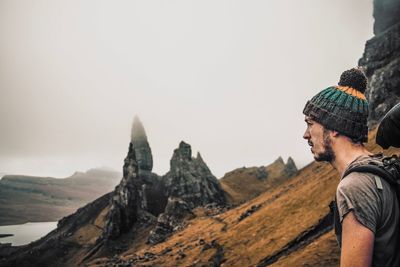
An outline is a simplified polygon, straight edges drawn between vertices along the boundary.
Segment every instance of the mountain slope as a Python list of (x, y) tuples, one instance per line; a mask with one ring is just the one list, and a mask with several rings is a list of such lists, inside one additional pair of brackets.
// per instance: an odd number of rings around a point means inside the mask
[(244, 168), (239, 168), (225, 174), (220, 180), (222, 187), (226, 193), (231, 204), (237, 204), (242, 203), (270, 189), (275, 186), (280, 184), (287, 179), (295, 175), (297, 171), (297, 167), (295, 165), (293, 160), (289, 157), (286, 165), (280, 156), (275, 162), (267, 166)]

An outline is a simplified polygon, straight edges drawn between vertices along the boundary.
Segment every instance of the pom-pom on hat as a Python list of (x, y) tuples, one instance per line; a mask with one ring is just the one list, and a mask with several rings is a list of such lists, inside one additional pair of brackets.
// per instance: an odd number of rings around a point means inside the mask
[(327, 129), (334, 130), (350, 138), (356, 142), (367, 142), (368, 138), (368, 129), (367, 125), (368, 111), (368, 103), (364, 94), (367, 84), (367, 80), (361, 69), (353, 68), (342, 73), (338, 85), (329, 87), (320, 92), (307, 102), (303, 111), (304, 115), (309, 116), (321, 124)]

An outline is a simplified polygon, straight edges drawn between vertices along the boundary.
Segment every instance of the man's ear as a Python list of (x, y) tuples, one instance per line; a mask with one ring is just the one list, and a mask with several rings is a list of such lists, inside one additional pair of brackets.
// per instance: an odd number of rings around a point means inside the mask
[(333, 130), (332, 129), (331, 134), (332, 137), (336, 137), (340, 136), (339, 132)]

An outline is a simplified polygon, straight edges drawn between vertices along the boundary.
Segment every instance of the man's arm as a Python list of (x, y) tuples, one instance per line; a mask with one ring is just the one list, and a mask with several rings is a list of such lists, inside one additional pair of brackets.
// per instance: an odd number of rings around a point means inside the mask
[(351, 210), (344, 218), (342, 224), (342, 238), (341, 261), (340, 267), (364, 267), (371, 266), (372, 262), (372, 258), (374, 245), (374, 233), (369, 229), (361, 224), (356, 218), (353, 212)]

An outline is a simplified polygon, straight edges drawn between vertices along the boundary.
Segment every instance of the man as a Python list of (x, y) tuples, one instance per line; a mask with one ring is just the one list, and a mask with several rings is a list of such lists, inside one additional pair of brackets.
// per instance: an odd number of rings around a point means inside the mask
[(303, 111), (307, 127), (303, 137), (307, 140), (315, 160), (329, 162), (339, 173), (341, 177), (336, 194), (336, 201), (339, 218), (335, 226), (338, 241), (341, 248), (341, 266), (400, 266), (400, 256), (398, 249), (400, 213), (395, 191), (385, 180), (375, 175), (368, 173), (353, 172), (345, 177), (342, 176), (348, 168), (372, 162), (378, 165), (382, 164), (380, 155), (373, 155), (362, 145), (368, 138), (367, 118), (368, 114), (368, 104), (364, 94), (367, 81), (365, 76), (360, 69), (352, 69), (342, 73), (338, 86), (332, 86), (323, 90), (308, 101)]

